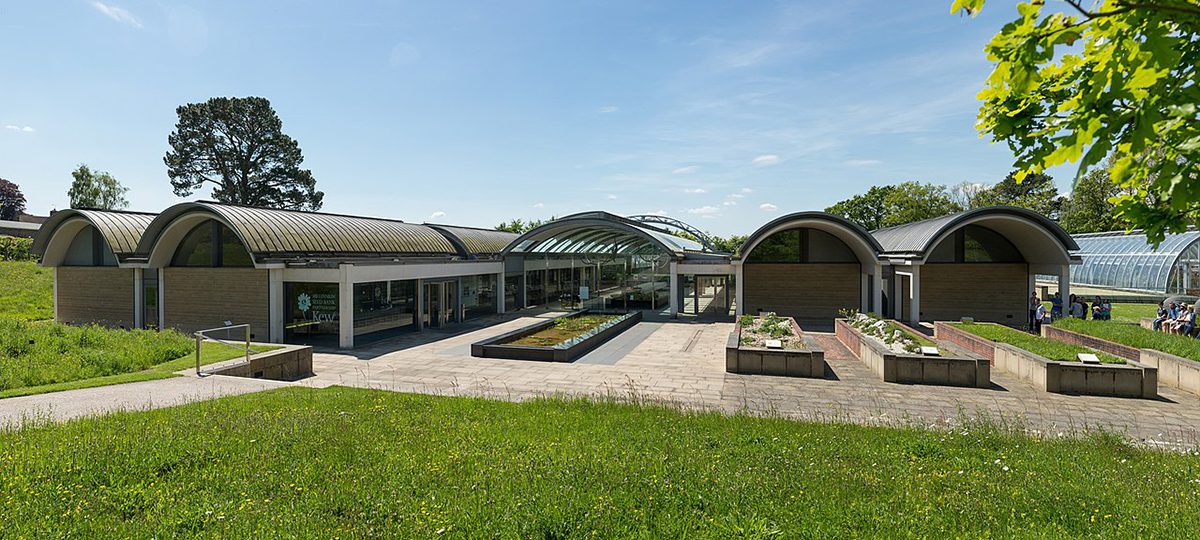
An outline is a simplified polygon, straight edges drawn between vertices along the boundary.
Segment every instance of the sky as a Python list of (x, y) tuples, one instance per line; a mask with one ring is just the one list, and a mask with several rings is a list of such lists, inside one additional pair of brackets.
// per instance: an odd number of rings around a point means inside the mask
[[(1007, 2), (992, 2), (976, 19), (949, 13), (950, 0), (884, 1), (591, 1), (419, 2), (54, 0), (0, 5), (0, 175), (20, 185), (34, 214), (67, 207), (71, 173), (80, 163), (111, 173), (130, 189), (131, 210), (159, 211), (179, 201), (210, 199), (209, 187), (182, 199), (173, 194), (163, 160), (179, 106), (217, 96), (263, 96), (270, 100), (325, 194), (323, 211), (485, 227), (513, 218), (540, 219), (596, 209), (622, 214), (662, 213), (720, 235), (747, 234), (779, 214), (825, 208), (872, 186), (906, 181), (995, 183), (1011, 171), (1013, 156), (1006, 146), (980, 137), (974, 127), (978, 92), (991, 69), (981, 49), (1016, 10)], [(1068, 190), (1073, 170), (1052, 170), (1061, 190)]]

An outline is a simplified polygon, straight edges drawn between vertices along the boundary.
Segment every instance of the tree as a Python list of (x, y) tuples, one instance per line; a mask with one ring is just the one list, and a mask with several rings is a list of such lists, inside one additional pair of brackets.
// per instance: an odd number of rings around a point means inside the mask
[(1047, 216), (1057, 216), (1061, 204), (1061, 200), (1056, 186), (1052, 177), (1043, 173), (1028, 174), (1021, 183), (1016, 181), (1016, 173), (1010, 173), (1007, 177), (993, 186), (979, 192), (972, 202), (974, 207), (1004, 205), (1021, 207), (1030, 209)]
[(874, 230), (881, 227), (886, 214), (885, 199), (896, 188), (892, 186), (873, 186), (864, 194), (855, 196), (837, 203), (825, 209), (826, 212), (838, 215), (858, 224), (869, 230)]
[(171, 147), (164, 159), (175, 195), (188, 196), (208, 182), (214, 185), (212, 197), (218, 201), (245, 205), (287, 209), (316, 210), (322, 206), (323, 193), (315, 189), (315, 180), (310, 170), (299, 168), (304, 159), (297, 142), (282, 132), (282, 122), (267, 99), (258, 97), (242, 98), (213, 98), (203, 103), (192, 103), (177, 108), (178, 121), (168, 140)]
[(93, 172), (86, 164), (80, 164), (78, 168), (71, 173), (74, 179), (68, 192), (71, 208), (124, 209), (129, 205), (125, 195), (129, 190), (107, 172), (99, 171)]
[(557, 219), (554, 215), (547, 220), (533, 220), (526, 222), (520, 219), (514, 219), (510, 222), (502, 222), (493, 228), (496, 230), (519, 234), (523, 234)]
[(947, 194), (951, 201), (958, 205), (962, 210), (975, 208), (981, 205), (976, 202), (980, 194), (988, 189), (987, 185), (981, 183), (964, 181), (948, 189)]
[(895, 186), (889, 191), (884, 199), (885, 213), (879, 227), (889, 227), (934, 218), (961, 211), (963, 209), (950, 199), (945, 186), (928, 183), (921, 183), (914, 181), (908, 181)]
[(1068, 232), (1074, 234), (1117, 230), (1126, 226), (1125, 222), (1116, 216), (1116, 205), (1110, 200), (1120, 195), (1121, 189), (1111, 179), (1108, 168), (1112, 161), (1111, 159), (1103, 166), (1094, 168), (1077, 181), (1070, 197), (1064, 200), (1058, 223)]
[[(1144, 229), (1151, 242), (1159, 243), (1167, 232), (1181, 232), (1200, 218), (1200, 66), (1200, 5), (1194, 0), (1100, 0), (1093, 8), (1084, 7), (1083, 0), (1064, 0), (1064, 11), (1047, 10), (1044, 0), (1017, 4), (1018, 18), (1003, 27), (984, 49), (996, 66), (978, 96), (981, 101), (978, 130), (1008, 144), (1016, 156), (1017, 179), (1067, 162), (1080, 163), (1076, 181), (1113, 151), (1117, 152), (1109, 171), (1112, 181), (1123, 189), (1115, 201), (1116, 212), (1132, 226)], [(986, 0), (953, 0), (952, 12), (978, 13)]]
[(24, 196), (21, 192), (18, 185), (5, 179), (0, 178), (0, 220), (4, 220), (15, 221), (26, 208), (26, 200)]

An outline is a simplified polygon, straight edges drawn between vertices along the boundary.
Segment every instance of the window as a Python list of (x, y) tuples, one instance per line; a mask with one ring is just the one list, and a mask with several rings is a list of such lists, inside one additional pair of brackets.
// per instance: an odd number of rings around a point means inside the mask
[(101, 234), (94, 226), (88, 225), (78, 232), (72, 240), (64, 260), (64, 266), (117, 266), (116, 258)]
[(415, 324), (416, 294), (416, 280), (394, 280), (354, 284), (354, 334), (359, 335), (379, 331), (411, 326)]
[(927, 262), (932, 263), (1013, 263), (1024, 262), (1023, 257), (1018, 249), (1009, 240), (999, 233), (981, 226), (968, 225), (956, 231), (936, 246), (930, 253)]
[(842, 240), (831, 234), (821, 230), (806, 228), (798, 228), (778, 232), (771, 235), (755, 246), (745, 260), (749, 263), (838, 263), (843, 262), (854, 263), (859, 261), (853, 252)]
[(464, 277), (461, 281), (462, 293), (462, 306), (464, 314), (464, 319), (468, 319), (495, 314), (497, 309), (497, 292), (496, 287), (497, 283), (496, 274), (484, 274)]
[[(188, 233), (178, 247), (172, 262), (173, 266), (202, 267), (253, 267), (253, 259), (232, 230), (223, 224), (214, 220), (208, 220), (198, 225)], [(215, 249), (219, 245), (221, 249)]]
[(757, 245), (747, 257), (746, 262), (751, 263), (802, 263), (801, 251), (802, 234), (800, 229), (791, 229), (772, 234)]

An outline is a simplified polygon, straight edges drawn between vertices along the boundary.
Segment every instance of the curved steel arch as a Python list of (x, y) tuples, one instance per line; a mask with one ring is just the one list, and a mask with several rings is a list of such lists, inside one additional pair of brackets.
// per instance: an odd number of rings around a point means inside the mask
[(634, 215), (627, 218), (631, 220), (643, 223), (650, 223), (674, 227), (693, 236), (705, 249), (711, 252), (720, 252), (712, 241), (705, 233), (685, 222), (665, 216), (655, 215)]

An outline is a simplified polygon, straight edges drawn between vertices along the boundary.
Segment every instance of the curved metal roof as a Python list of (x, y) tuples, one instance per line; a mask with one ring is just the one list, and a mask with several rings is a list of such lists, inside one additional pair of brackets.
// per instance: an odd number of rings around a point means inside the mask
[(160, 234), (177, 218), (190, 212), (203, 212), (215, 215), (227, 224), (241, 239), (247, 250), (256, 255), (299, 255), (344, 254), (378, 256), (401, 255), (458, 255), (459, 251), (445, 236), (430, 227), (393, 220), (332, 214), (238, 206), (205, 201), (181, 203), (164, 210), (147, 228), (139, 245), (139, 251), (149, 253)]
[(81, 218), (86, 220), (98, 230), (118, 260), (123, 260), (138, 252), (137, 248), (144, 233), (155, 218), (157, 214), (128, 211), (81, 209), (69, 209), (56, 212), (43, 224), (31, 247), (32, 252), (40, 255), (44, 254), (47, 245), (61, 224), (73, 218)]
[(444, 235), (462, 251), (464, 255), (476, 256), (481, 255), (493, 255), (501, 253), (519, 234), (503, 231), (435, 224), (424, 224), (438, 231)]
[(1156, 249), (1150, 245), (1145, 235), (1139, 232), (1128, 233), (1114, 232), (1083, 234), (1074, 237), (1079, 246), (1082, 264), (1073, 267), (1071, 271), (1071, 282), (1075, 284), (1167, 294), (1181, 291), (1173, 290), (1171, 282), (1172, 271), (1181, 257), (1188, 255), (1190, 259), (1200, 256), (1200, 231), (1191, 230), (1178, 234), (1168, 234)]
[(876, 230), (871, 233), (887, 254), (924, 254), (934, 247), (933, 243), (945, 232), (953, 229), (963, 223), (983, 216), (996, 215), (1010, 216), (1025, 219), (1043, 228), (1059, 240), (1066, 251), (1073, 251), (1079, 249), (1073, 238), (1056, 223), (1043, 215), (1028, 209), (1009, 206), (992, 206), (979, 208), (921, 221)]
[(707, 253), (699, 243), (671, 234), (667, 231), (606, 212), (597, 211), (576, 214), (563, 217), (532, 230), (514, 239), (503, 251), (505, 255), (511, 252), (546, 254), (615, 254), (624, 255), (663, 251), (681, 258), (690, 253)]
[(747, 249), (754, 245), (764, 237), (780, 227), (792, 222), (802, 226), (801, 222), (822, 221), (849, 231), (867, 245), (873, 251), (876, 258), (883, 249), (875, 237), (860, 225), (838, 215), (820, 211), (801, 211), (779, 217), (761, 226), (744, 241), (739, 250), (739, 257), (745, 257)]

